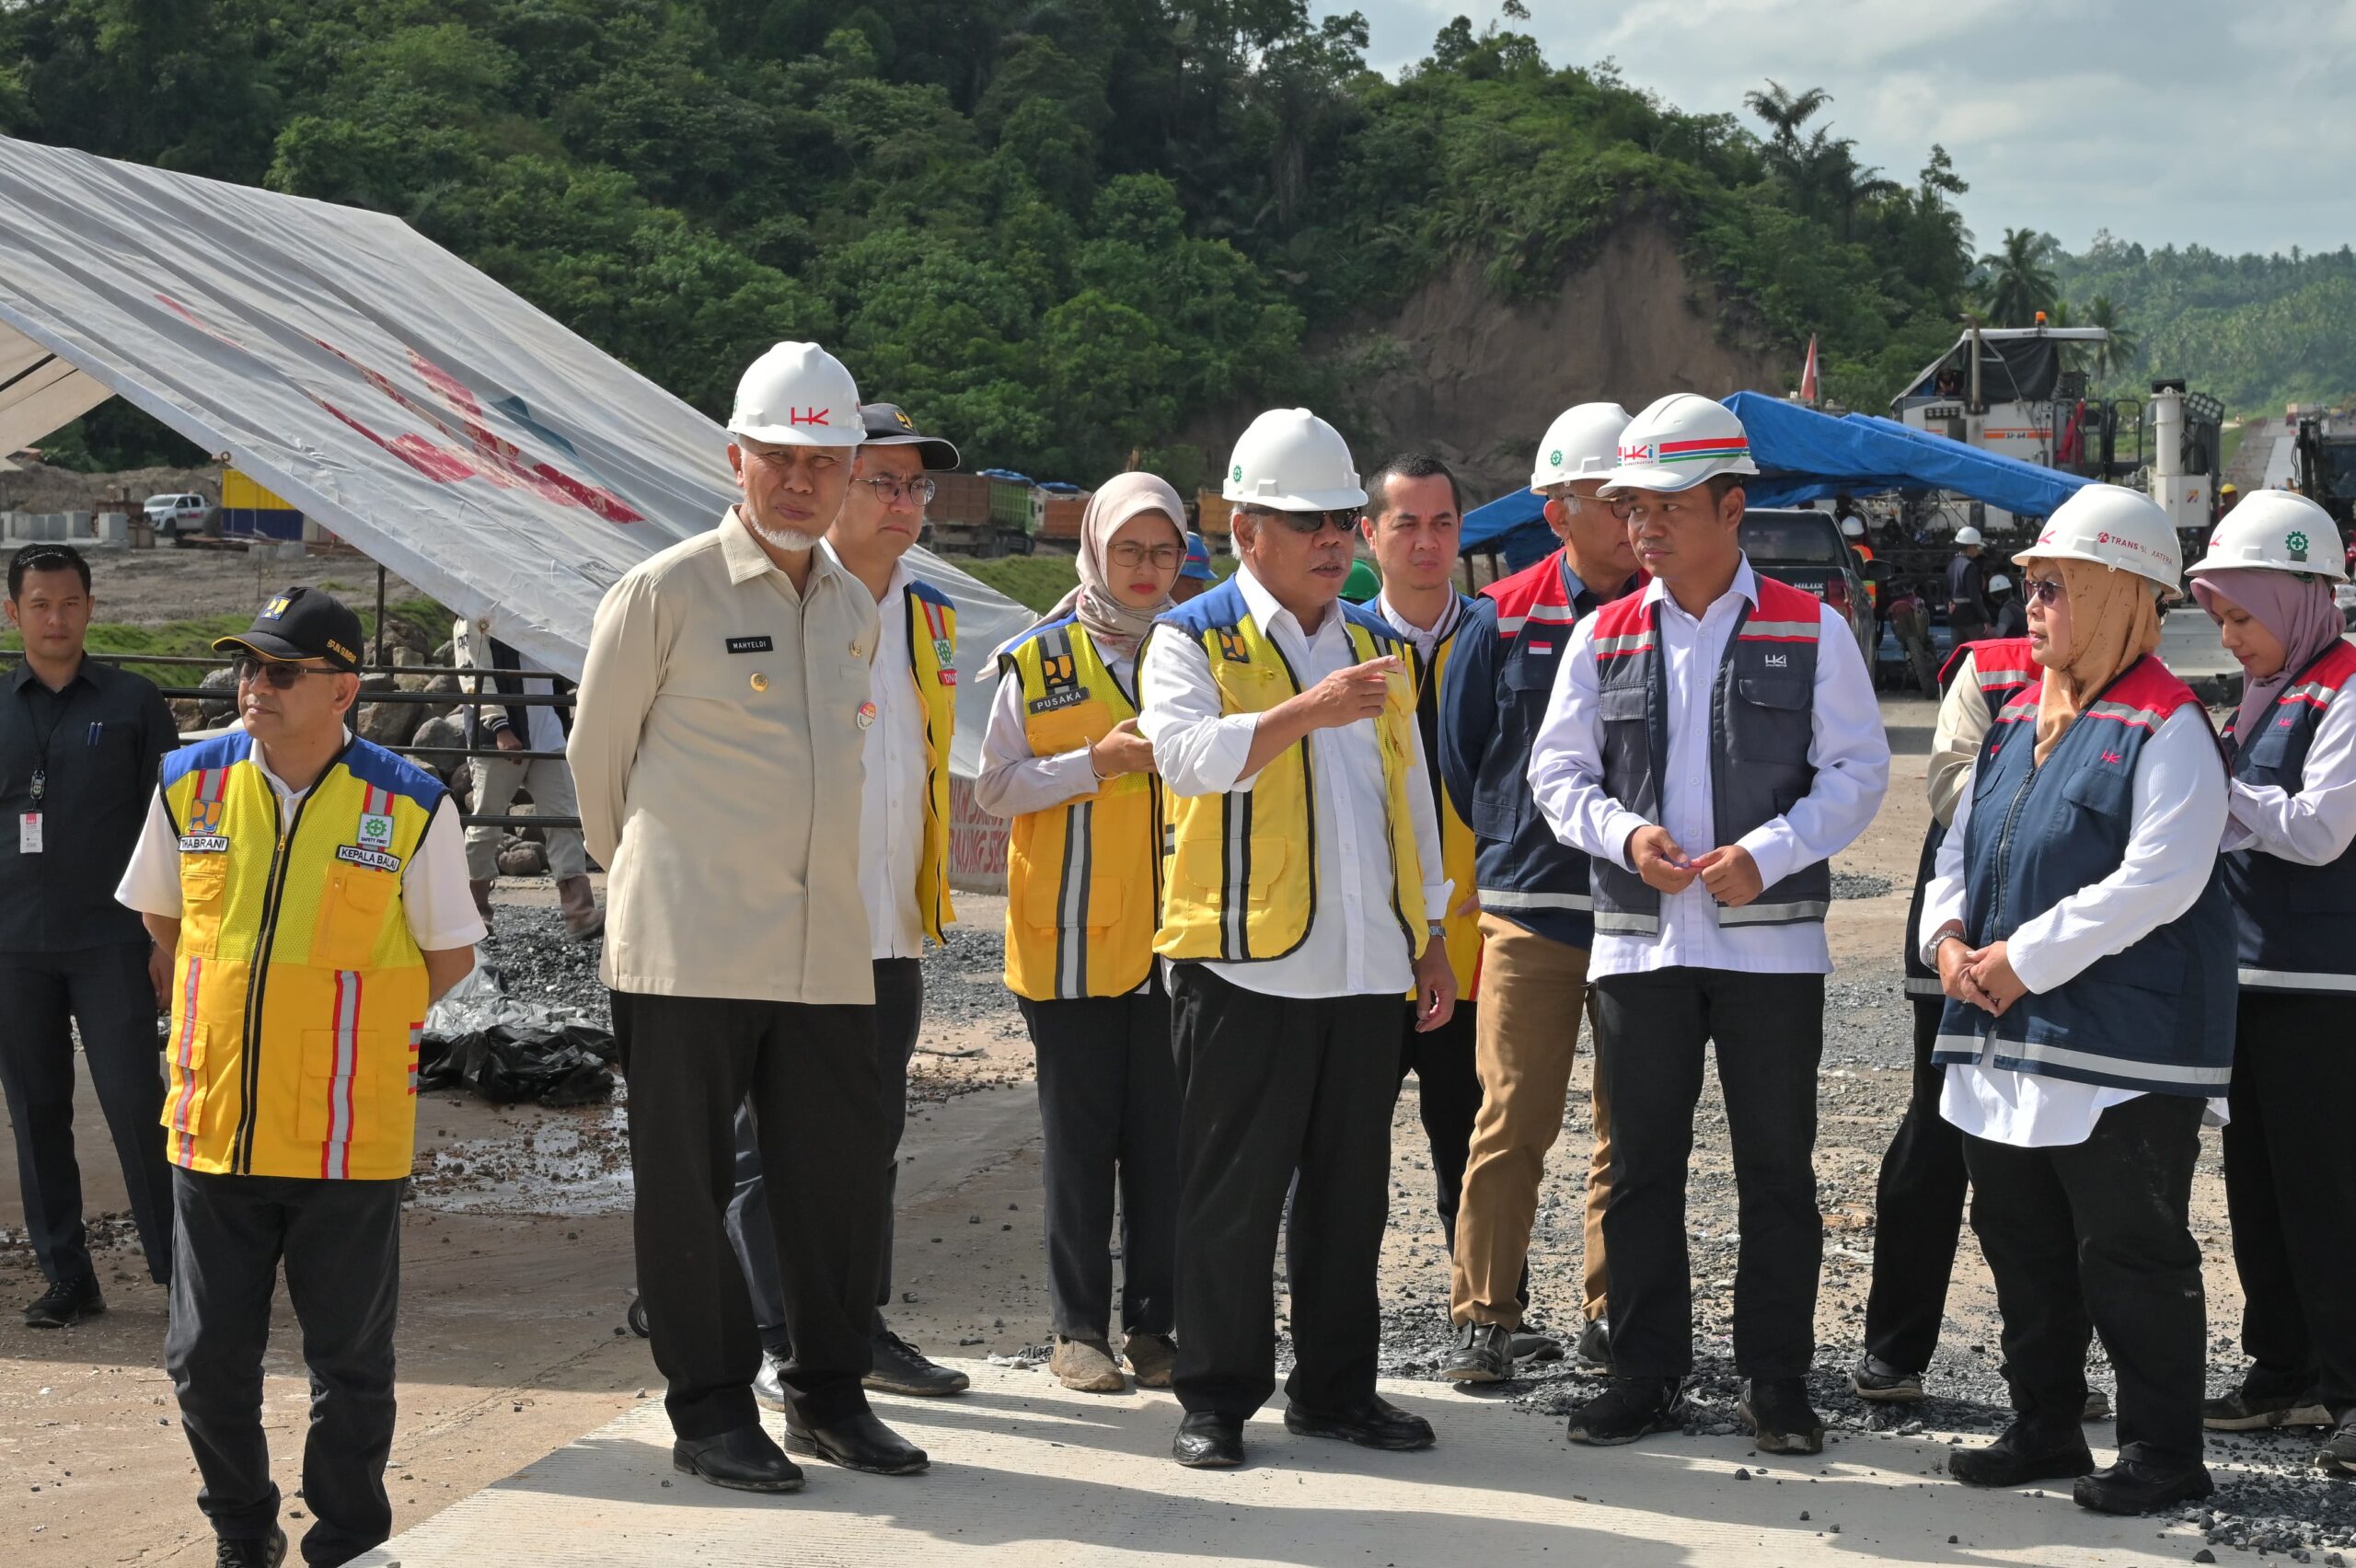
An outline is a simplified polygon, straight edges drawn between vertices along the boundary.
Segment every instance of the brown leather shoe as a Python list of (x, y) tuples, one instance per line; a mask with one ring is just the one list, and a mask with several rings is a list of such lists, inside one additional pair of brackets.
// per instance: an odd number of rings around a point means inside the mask
[(1080, 1391), (1102, 1392), (1125, 1392), (1127, 1384), (1105, 1340), (1075, 1340), (1058, 1334), (1055, 1342), (1048, 1370), (1067, 1388)]
[(1126, 1334), (1123, 1350), (1140, 1388), (1166, 1389), (1172, 1386), (1174, 1365), (1174, 1343), (1168, 1334), (1145, 1332)]

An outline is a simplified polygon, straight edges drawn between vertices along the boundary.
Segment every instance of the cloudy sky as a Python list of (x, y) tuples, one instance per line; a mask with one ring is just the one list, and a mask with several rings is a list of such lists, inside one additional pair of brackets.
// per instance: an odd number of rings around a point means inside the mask
[[(2356, 234), (2356, 0), (1526, 0), (1532, 19), (1514, 25), (1537, 36), (1553, 65), (1615, 58), (1627, 80), (1689, 111), (1739, 110), (1742, 94), (1771, 76), (1796, 91), (1820, 85), (1835, 95), (1827, 113), (1837, 133), (1855, 138), (1860, 159), (1911, 181), (1934, 142), (1945, 144), (1972, 188), (1960, 203), (1982, 249), (1993, 248), (2006, 226), (2037, 226), (2080, 251), (2099, 227), (2148, 245), (2200, 243), (2220, 250), (2335, 249)], [(1370, 22), (1369, 63), (1392, 75), (1427, 53), (1432, 37), (1453, 15), (1470, 15), (1477, 30), (1498, 17), (1496, 0), (1317, 0), (1317, 11), (1360, 9)]]

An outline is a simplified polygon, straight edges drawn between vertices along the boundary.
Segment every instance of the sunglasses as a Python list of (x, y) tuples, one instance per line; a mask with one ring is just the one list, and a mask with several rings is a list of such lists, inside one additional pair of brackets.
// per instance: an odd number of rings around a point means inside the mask
[(1306, 511), (1296, 512), (1256, 507), (1240, 508), (1247, 515), (1255, 518), (1275, 518), (1297, 534), (1313, 537), (1329, 528), (1337, 534), (1347, 534), (1356, 527), (1357, 514), (1352, 510)]
[(2059, 579), (2050, 580), (2030, 580), (2025, 582), (2023, 589), (2024, 599), (2027, 605), (2050, 605), (2062, 598), (2065, 593), (2064, 585)]
[(244, 685), (260, 681), (279, 691), (292, 690), (306, 675), (341, 674), (337, 670), (318, 668), (288, 662), (263, 660), (248, 656), (237, 659), (234, 666), (237, 684)]

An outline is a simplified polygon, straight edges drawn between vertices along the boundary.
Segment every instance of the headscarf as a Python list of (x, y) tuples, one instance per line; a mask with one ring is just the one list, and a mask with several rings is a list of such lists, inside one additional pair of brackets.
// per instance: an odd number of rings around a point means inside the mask
[(2289, 683), (2342, 636), (2345, 626), (2327, 580), (2309, 574), (2255, 568), (2234, 568), (2205, 571), (2192, 580), (2192, 591), (2202, 608), (2216, 617), (2222, 601), (2243, 608), (2282, 645), (2286, 658), (2280, 671), (2264, 680), (2246, 680), (2235, 728), (2238, 743), (2246, 745), (2258, 733), (2255, 728)]
[(2034, 756), (2041, 766), (2085, 707), (2122, 673), (2160, 645), (2160, 620), (2154, 585), (2141, 575), (2085, 561), (2062, 559), (2050, 562), (2060, 573), (2070, 605), (2073, 642), (2059, 663), (2044, 666), (2038, 704)]
[(1075, 615), (1100, 650), (1111, 656), (1132, 657), (1154, 617), (1173, 605), (1167, 594), (1159, 605), (1140, 609), (1125, 605), (1110, 592), (1106, 553), (1113, 536), (1124, 524), (1142, 512), (1160, 512), (1170, 521), (1176, 543), (1184, 547), (1184, 503), (1172, 486), (1153, 474), (1132, 470), (1113, 478), (1092, 494), (1083, 515), (1078, 561), (1079, 585), (1042, 617), (1041, 624)]

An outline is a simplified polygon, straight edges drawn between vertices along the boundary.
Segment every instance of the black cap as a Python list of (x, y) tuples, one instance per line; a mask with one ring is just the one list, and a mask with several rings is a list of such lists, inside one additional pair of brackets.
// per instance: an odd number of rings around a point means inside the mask
[(957, 448), (946, 439), (926, 435), (919, 432), (911, 418), (895, 403), (872, 403), (859, 406), (864, 432), (864, 445), (918, 445), (925, 470), (945, 471), (957, 469), (961, 460)]
[(282, 592), (266, 604), (246, 633), (219, 638), (212, 645), (215, 651), (245, 651), (265, 659), (289, 662), (319, 657), (340, 670), (357, 673), (365, 636), (358, 615), (331, 595), (317, 588), (295, 586)]

